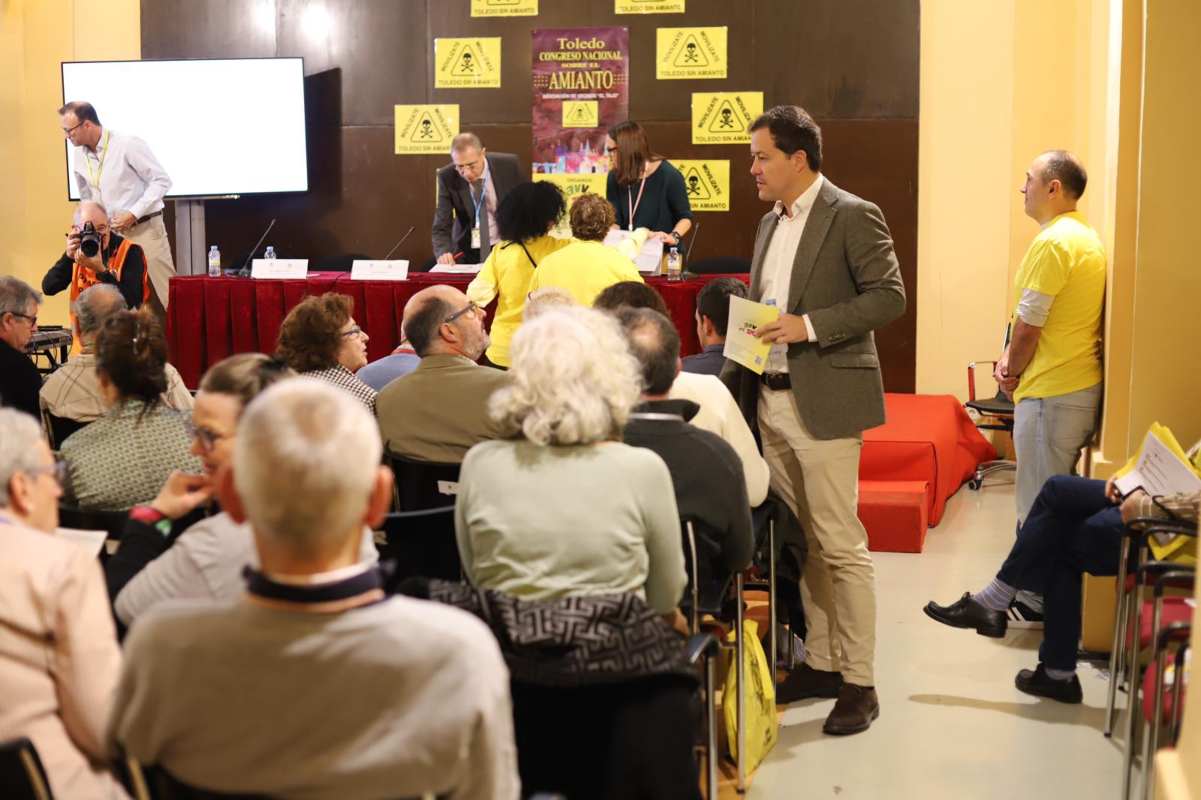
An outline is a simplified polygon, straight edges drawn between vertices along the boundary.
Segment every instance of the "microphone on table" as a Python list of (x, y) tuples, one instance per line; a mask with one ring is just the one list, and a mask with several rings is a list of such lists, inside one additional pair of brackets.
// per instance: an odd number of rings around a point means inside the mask
[(414, 226), (410, 226), (408, 230), (386, 255), (382, 260), (388, 260), (414, 230)]
[(246, 259), (242, 268), (236, 273), (240, 277), (248, 277), (251, 273), (250, 266), (253, 259), (253, 255), (257, 250), (273, 227), (278, 218), (273, 218), (263, 233), (258, 241), (251, 250)]

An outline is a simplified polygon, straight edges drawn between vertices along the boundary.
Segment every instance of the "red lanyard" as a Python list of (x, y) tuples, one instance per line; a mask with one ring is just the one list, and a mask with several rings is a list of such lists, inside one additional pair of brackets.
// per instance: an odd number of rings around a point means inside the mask
[(628, 231), (634, 231), (634, 217), (641, 200), (645, 186), (646, 180), (644, 176), (641, 181), (640, 187), (636, 201), (633, 197), (631, 188), (627, 188), (627, 195), (629, 212), (628, 225)]

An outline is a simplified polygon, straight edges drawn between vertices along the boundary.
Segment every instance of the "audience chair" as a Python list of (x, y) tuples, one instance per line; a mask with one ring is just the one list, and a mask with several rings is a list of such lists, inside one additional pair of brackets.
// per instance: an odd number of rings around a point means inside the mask
[(437, 508), (389, 513), (382, 526), (385, 540), (379, 547), (381, 561), (395, 561), (395, 580), (413, 577), (438, 578), (451, 581), (463, 580), (461, 564), (455, 535), (454, 504)]
[[(144, 784), (149, 790), (149, 796), (155, 800), (270, 800), (269, 796), (243, 793), (225, 793), (208, 790), (193, 786), (177, 779), (164, 769), (157, 766), (149, 766), (137, 771), (144, 775)], [(440, 800), (443, 796), (438, 796), (431, 792), (423, 795), (419, 798), (402, 798), (398, 800)]]
[(389, 451), (386, 457), (395, 477), (394, 497), (398, 511), (409, 512), (442, 507), (453, 503), (458, 490), (458, 484), (461, 465), (456, 463), (432, 462), (409, 458)]
[(13, 800), (52, 800), (53, 796), (43, 765), (33, 744), (28, 738), (22, 737), (13, 740), (0, 743), (0, 785), (4, 790), (4, 796)]
[[(1167, 624), (1154, 639), (1151, 665), (1143, 679), (1140, 709), (1144, 725), (1143, 734), (1142, 761), (1143, 799), (1150, 800), (1154, 781), (1154, 759), (1159, 747), (1161, 731), (1166, 723), (1178, 727), (1184, 680), (1182, 652), (1187, 648), (1192, 626), (1184, 619)], [(1166, 686), (1166, 675), (1169, 662), (1175, 666), (1172, 701), (1175, 705), (1165, 706)], [(1176, 648), (1177, 658), (1169, 659), (1173, 644)], [(1162, 581), (1169, 576), (1164, 576), (1157, 583), (1157, 591)], [(1192, 618), (1190, 607), (1187, 620)], [(1175, 743), (1175, 733), (1170, 742)]]
[(43, 409), (42, 414), (42, 422), (47, 434), (49, 444), (52, 450), (58, 450), (67, 437), (89, 424), (68, 418), (58, 417)]
[[(978, 364), (986, 364), (995, 369), (997, 361), (974, 361), (969, 363), (967, 368), (969, 399), (964, 405), (968, 409), (976, 412), (975, 422), (977, 429), (988, 430), (1002, 430), (1012, 436), (1014, 425), (1014, 403), (999, 389), (994, 397), (986, 399), (977, 399), (975, 380), (976, 368)], [(989, 475), (1002, 472), (1016, 471), (1016, 462), (1008, 459), (999, 459), (991, 461), (983, 462), (978, 465), (973, 476), (968, 482), (969, 487), (974, 490), (980, 489), (985, 478)]]
[[(700, 634), (702, 617), (708, 614), (721, 622), (730, 619), (726, 607), (726, 600), (733, 585), (734, 617), (733, 621), (735, 636), (733, 645), (721, 640), (718, 646), (732, 651), (735, 662), (737, 689), (735, 697), (737, 725), (736, 786), (739, 794), (746, 791), (745, 739), (745, 710), (746, 684), (743, 631), (744, 611), (744, 577), (742, 573), (736, 573), (720, 583), (703, 580), (699, 572), (697, 553), (696, 521), (687, 519), (682, 521), (685, 539), (685, 557), (689, 580), (686, 599), (690, 631), (695, 635)], [(705, 700), (709, 726), (715, 726), (716, 705), (711, 694)], [(708, 770), (716, 770), (712, 750), (709, 755)]]
[(71, 528), (83, 530), (94, 530), (105, 531), (107, 540), (111, 542), (120, 540), (128, 514), (128, 510), (114, 511), (83, 510), (78, 508), (59, 506), (59, 526), (65, 528)]

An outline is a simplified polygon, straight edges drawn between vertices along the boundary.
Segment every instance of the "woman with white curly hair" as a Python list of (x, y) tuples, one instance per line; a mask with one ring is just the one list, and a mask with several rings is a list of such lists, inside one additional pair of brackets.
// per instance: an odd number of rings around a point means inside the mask
[(582, 306), (551, 310), (522, 325), (511, 343), (511, 384), (493, 393), (489, 411), (510, 438), (476, 444), (463, 460), (456, 507), (456, 534), (464, 572), (473, 585), (529, 599), (635, 592), (659, 613), (674, 615), (686, 583), (678, 514), (670, 475), (663, 461), (653, 451), (621, 444), (621, 432), (640, 393), (640, 370), (615, 319)]

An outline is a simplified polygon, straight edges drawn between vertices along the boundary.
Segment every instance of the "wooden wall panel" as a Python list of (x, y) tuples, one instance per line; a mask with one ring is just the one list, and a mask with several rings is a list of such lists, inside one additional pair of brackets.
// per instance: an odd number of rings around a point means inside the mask
[[(449, 160), (442, 156), (394, 156), (392, 106), (397, 103), (458, 102), (466, 127), (478, 133), (491, 150), (516, 153), (526, 167), (530, 164), (530, 29), (622, 25), (630, 28), (631, 117), (645, 123), (653, 148), (670, 158), (729, 159), (731, 166), (731, 212), (696, 214), (700, 225), (692, 260), (721, 255), (749, 256), (758, 220), (765, 210), (748, 175), (748, 146), (700, 146), (689, 143), (692, 91), (763, 90), (767, 105), (793, 101), (807, 106), (824, 129), (827, 176), (835, 183), (878, 204), (889, 221), (909, 296), (908, 313), (877, 336), (888, 390), (913, 390), (915, 353), (919, 8), (916, 0), (883, 4), (866, 0), (756, 0), (731, 11), (729, 0), (688, 0), (688, 15), (613, 15), (611, 0), (542, 0), (540, 17), (473, 20), (464, 0), (142, 0), (142, 39), (145, 58), (274, 56), (305, 57), (311, 191), (305, 194), (252, 197), (206, 203), (209, 242), (219, 244), (227, 263), (241, 262), (271, 217), (279, 220), (269, 239), (282, 256), (309, 257), (315, 267), (346, 262), (353, 255), (381, 257), (411, 224), (416, 229), (396, 255), (420, 264), (430, 255), (429, 231), (435, 199), (434, 171)], [(655, 28), (723, 24), (729, 27), (730, 78), (710, 81), (655, 81)], [(501, 89), (434, 90), (432, 74), (434, 36), (503, 36)]]

